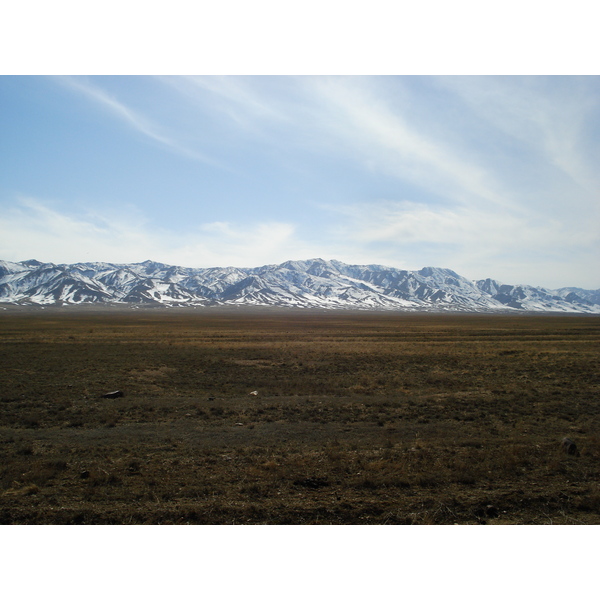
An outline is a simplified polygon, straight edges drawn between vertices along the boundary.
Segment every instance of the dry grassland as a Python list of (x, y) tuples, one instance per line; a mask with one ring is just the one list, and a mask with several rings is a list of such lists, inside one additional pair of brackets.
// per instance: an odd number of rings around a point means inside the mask
[[(149, 524), (447, 524), (458, 523), (600, 524), (600, 317), (502, 315), (498, 316), (281, 311), (165, 310), (110, 312), (79, 309), (34, 311), (11, 309), (0, 312), (0, 523)], [(565, 435), (577, 443), (578, 453), (568, 454), (559, 443)], [(125, 396), (106, 400), (102, 394), (121, 389)]]

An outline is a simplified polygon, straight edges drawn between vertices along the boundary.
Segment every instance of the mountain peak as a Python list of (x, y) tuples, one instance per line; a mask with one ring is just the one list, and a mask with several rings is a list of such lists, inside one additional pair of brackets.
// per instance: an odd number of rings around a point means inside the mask
[(0, 262), (0, 302), (37, 304), (97, 302), (124, 303), (141, 302), (173, 306), (224, 305), (252, 305), (339, 309), (375, 309), (421, 311), (460, 311), (481, 312), (514, 310), (600, 313), (600, 291), (566, 289), (553, 291), (527, 286), (503, 285), (491, 279), (472, 282), (448, 268), (425, 267), (415, 272), (377, 265), (348, 265), (340, 261), (313, 258), (308, 260), (290, 260), (283, 263), (252, 268), (186, 268), (147, 260), (141, 263), (120, 264), (102, 263), (53, 264), (32, 260), (16, 263)]
[(24, 261), (20, 261), (19, 265), (20, 264), (29, 267), (38, 267), (43, 265), (44, 263), (41, 262), (35, 259), (31, 259)]

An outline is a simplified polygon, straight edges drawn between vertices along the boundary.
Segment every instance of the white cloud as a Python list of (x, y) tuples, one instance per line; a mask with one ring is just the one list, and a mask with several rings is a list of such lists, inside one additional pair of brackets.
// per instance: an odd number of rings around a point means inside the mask
[(149, 227), (139, 213), (130, 211), (108, 216), (89, 213), (81, 215), (67, 215), (35, 199), (22, 199), (18, 204), (4, 210), (0, 220), (0, 255), (3, 259), (17, 261), (31, 258), (58, 263), (67, 263), (83, 261), (136, 262), (151, 259), (184, 266), (199, 267), (224, 266), (255, 266), (289, 258), (290, 252), (295, 254), (310, 250), (296, 239), (294, 227), (290, 224), (277, 222), (236, 223), (218, 222), (201, 224), (194, 232), (183, 234)]
[[(139, 111), (101, 89), (102, 81), (68, 77), (62, 81), (138, 133), (167, 149), (209, 163), (213, 160), (195, 149), (215, 154), (249, 178), (229, 196), (226, 208), (211, 205), (212, 223), (199, 224), (194, 232), (185, 234), (152, 228), (142, 219), (119, 215), (66, 214), (34, 200), (2, 213), (0, 258), (22, 259), (32, 256), (61, 263), (82, 260), (138, 261), (149, 258), (186, 266), (257, 265), (318, 256), (363, 264), (370, 262), (413, 269), (428, 265), (447, 266), (470, 278), (489, 277), (549, 286), (574, 285), (597, 287), (600, 210), (598, 171), (597, 79), (457, 78), (425, 79), (317, 77), (281, 78), (212, 77), (206, 78), (168, 78), (152, 80), (165, 104), (133, 102)], [(297, 216), (300, 202), (316, 206), (313, 231), (305, 231), (286, 216), (287, 203)], [(294, 199), (270, 197), (271, 177), (295, 191)], [(243, 224), (236, 216), (237, 208), (256, 202), (256, 222)], [(193, 190), (216, 189), (224, 182), (216, 176), (212, 180), (193, 179)], [(174, 211), (182, 209), (184, 200), (173, 199)], [(349, 180), (338, 186), (338, 176)], [(389, 202), (373, 200), (385, 196)]]
[(161, 127), (155, 124), (138, 112), (127, 106), (106, 92), (82, 78), (68, 77), (62, 77), (58, 79), (68, 87), (81, 93), (110, 112), (114, 116), (143, 135), (177, 153), (192, 159), (214, 166), (220, 166), (217, 161), (209, 157), (187, 147), (178, 141), (172, 136), (167, 135), (161, 131)]
[(599, 158), (597, 149), (590, 151), (588, 140), (591, 128), (589, 124), (598, 110), (598, 81), (592, 77), (551, 77), (447, 77), (433, 80), (442, 89), (448, 90), (460, 97), (470, 111), (482, 118), (493, 127), (523, 144), (536, 156), (564, 173), (576, 185), (589, 192), (598, 188), (597, 162)]
[(169, 77), (162, 80), (195, 100), (204, 99), (207, 94), (214, 96), (214, 108), (224, 111), (241, 124), (246, 122), (247, 118), (241, 115), (251, 115), (256, 118), (265, 119), (286, 120), (287, 116), (277, 107), (275, 102), (253, 88), (253, 82), (264, 83), (268, 78), (213, 76), (209, 77), (203, 76), (188, 76), (184, 77)]
[[(359, 165), (364, 174), (381, 173), (410, 182), (454, 202), (479, 204), (486, 203), (515, 207), (513, 199), (506, 195), (494, 171), (478, 161), (476, 152), (466, 155), (459, 153), (447, 136), (447, 130), (424, 130), (410, 120), (405, 106), (413, 100), (403, 88), (402, 79), (393, 79), (392, 93), (378, 79), (347, 77), (252, 78), (248, 77), (201, 77), (173, 78), (162, 79), (171, 89), (191, 101), (195, 110), (226, 114), (239, 133), (253, 136), (253, 141), (273, 145), (281, 152), (289, 153), (291, 149), (307, 151), (313, 156), (340, 159)], [(297, 155), (299, 161), (306, 160), (308, 155)]]
[(385, 100), (385, 94), (375, 88), (370, 80), (341, 78), (329, 79), (311, 79), (313, 90), (329, 108), (329, 133), (339, 139), (341, 148), (350, 148), (363, 165), (413, 183), (442, 197), (459, 203), (493, 203), (501, 206), (512, 205), (510, 199), (500, 193), (498, 184), (493, 174), (475, 161), (462, 158), (455, 148), (451, 147), (444, 138), (442, 131), (435, 138), (411, 124), (403, 113), (404, 98), (394, 103)]
[(450, 267), (466, 277), (476, 279), (490, 277), (503, 280), (508, 283), (524, 283), (554, 287), (573, 285), (598, 287), (597, 267), (600, 247), (600, 232), (594, 222), (575, 233), (558, 219), (533, 212), (527, 214), (486, 208), (476, 209), (464, 207), (433, 207), (407, 201), (401, 202), (383, 201), (375, 203), (323, 207), (340, 215), (335, 238), (354, 240), (367, 256), (373, 250), (386, 254), (382, 263), (412, 269), (427, 265)]
[(497, 191), (493, 175), (471, 160), (462, 159), (441, 136), (431, 137), (412, 125), (403, 113), (404, 105), (397, 100), (402, 91), (401, 79), (394, 80), (394, 99), (389, 99), (372, 79), (340, 77), (257, 78), (243, 77), (190, 77), (163, 79), (168, 85), (192, 101), (196, 109), (224, 113), (245, 133), (251, 133), (256, 140), (273, 145), (286, 152), (291, 148), (306, 150), (317, 156), (325, 155), (359, 164), (364, 172), (380, 171), (399, 179), (405, 179), (458, 201), (465, 201), (468, 195), (473, 199), (505, 205), (509, 201)]
[(289, 259), (326, 258), (357, 264), (381, 264), (400, 268), (417, 269), (427, 265), (448, 267), (469, 278), (492, 277), (508, 283), (526, 283), (554, 288), (569, 285), (597, 288), (598, 236), (592, 227), (581, 236), (575, 236), (558, 222), (551, 219), (538, 223), (513, 214), (475, 212), (462, 208), (433, 209), (412, 202), (388, 202), (327, 208), (338, 217), (320, 241), (304, 239), (293, 224), (269, 221), (246, 223), (218, 221), (200, 224), (194, 231), (185, 234), (150, 227), (139, 212), (130, 210), (115, 214), (67, 214), (36, 199), (24, 199), (4, 210), (0, 219), (0, 259), (17, 261), (33, 258), (54, 263), (70, 263), (83, 261), (140, 262), (149, 259), (189, 267), (233, 266), (250, 267), (282, 262)]
[(5, 209), (0, 220), (0, 254), (11, 260), (21, 260), (25, 257), (54, 262), (76, 262), (82, 260), (117, 260), (123, 254), (137, 260), (151, 253), (152, 245), (141, 227), (134, 225), (136, 221), (126, 218), (121, 222), (111, 221), (107, 217), (77, 216), (64, 214), (35, 199), (27, 198), (22, 200), (17, 204)]
[(368, 242), (392, 242), (399, 245), (409, 245), (415, 243), (452, 244), (484, 248), (506, 245), (508, 239), (512, 246), (520, 248), (542, 248), (547, 245), (559, 246), (564, 249), (574, 244), (584, 246), (599, 240), (600, 235), (593, 227), (581, 232), (576, 238), (561, 222), (550, 217), (543, 219), (532, 213), (526, 219), (523, 215), (502, 211), (477, 210), (463, 207), (433, 207), (408, 201), (400, 202), (384, 202), (350, 206), (339, 210), (351, 217), (352, 226), (357, 229), (352, 233), (356, 239)]

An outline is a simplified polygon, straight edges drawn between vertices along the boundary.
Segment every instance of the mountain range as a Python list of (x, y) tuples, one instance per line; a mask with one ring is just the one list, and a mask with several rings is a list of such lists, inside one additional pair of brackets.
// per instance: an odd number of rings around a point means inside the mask
[(174, 306), (239, 305), (256, 305), (338, 309), (375, 309), (484, 312), (493, 311), (528, 311), (545, 312), (600, 313), (600, 290), (587, 290), (569, 287), (553, 290), (525, 285), (506, 285), (489, 278), (477, 281), (469, 280), (446, 268), (427, 267), (417, 271), (409, 271), (377, 265), (349, 265), (336, 260), (310, 259), (252, 268), (189, 268), (148, 261), (140, 263), (118, 264), (99, 262), (68, 264), (43, 263), (36, 260), (18, 262), (0, 261), (0, 303), (35, 305), (97, 303), (114, 304), (139, 303)]

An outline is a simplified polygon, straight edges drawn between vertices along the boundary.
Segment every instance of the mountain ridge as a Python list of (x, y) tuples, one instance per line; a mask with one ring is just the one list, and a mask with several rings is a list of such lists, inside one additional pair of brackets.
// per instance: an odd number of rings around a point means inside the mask
[(81, 262), (70, 264), (44, 263), (34, 259), (18, 262), (0, 260), (0, 303), (33, 305), (97, 303), (112, 304), (152, 304), (174, 306), (238, 305), (284, 306), (304, 308), (353, 309), (379, 309), (409, 311), (450, 311), (475, 312), (518, 311), (583, 313), (600, 313), (600, 291), (569, 287), (554, 290), (526, 285), (508, 285), (490, 278), (475, 281), (469, 280), (449, 268), (427, 267), (413, 271), (378, 265), (351, 265), (335, 260), (316, 258), (248, 268), (228, 267), (190, 268), (148, 260), (140, 263)]

